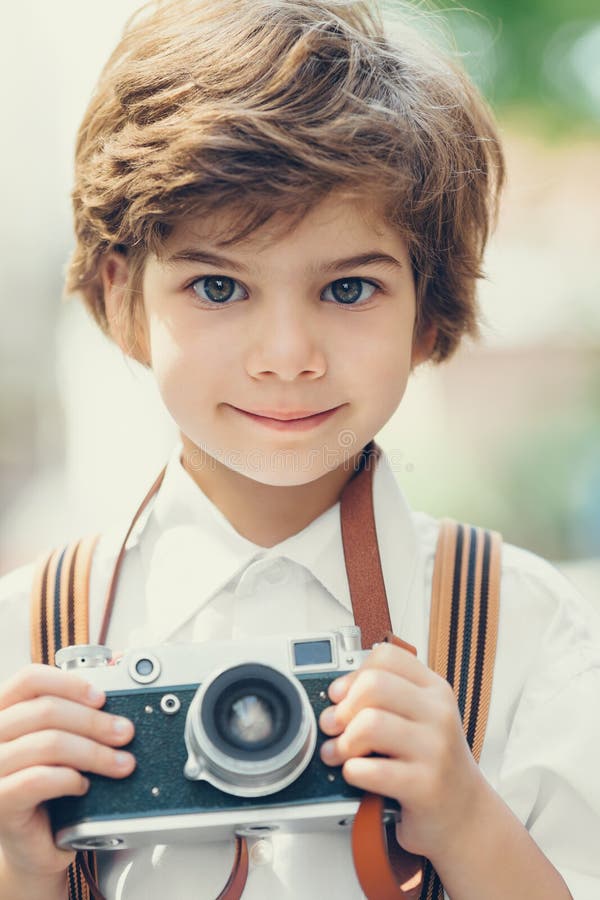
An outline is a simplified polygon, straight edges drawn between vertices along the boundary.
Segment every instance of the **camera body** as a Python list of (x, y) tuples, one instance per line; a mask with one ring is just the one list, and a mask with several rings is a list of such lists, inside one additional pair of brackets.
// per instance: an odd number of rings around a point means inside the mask
[[(275, 831), (313, 831), (347, 828), (352, 822), (363, 792), (345, 783), (339, 768), (325, 766), (318, 753), (324, 738), (317, 725), (320, 712), (330, 704), (326, 689), (335, 678), (359, 667), (368, 652), (361, 650), (360, 629), (353, 625), (339, 630), (295, 637), (276, 636), (247, 641), (166, 644), (129, 651), (113, 665), (109, 648), (81, 644), (58, 651), (55, 662), (63, 669), (77, 671), (106, 692), (105, 711), (132, 719), (136, 734), (127, 748), (136, 756), (137, 767), (129, 777), (118, 780), (88, 773), (91, 785), (85, 796), (61, 798), (48, 803), (57, 846), (67, 849), (121, 849), (159, 843), (216, 841), (236, 835), (256, 836)], [(388, 821), (397, 817), (400, 808), (394, 801), (385, 802)]]

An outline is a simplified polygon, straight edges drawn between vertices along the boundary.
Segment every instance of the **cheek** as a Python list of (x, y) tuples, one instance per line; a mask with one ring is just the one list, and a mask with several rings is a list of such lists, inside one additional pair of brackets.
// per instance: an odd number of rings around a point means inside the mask
[(348, 367), (355, 381), (355, 386), (365, 394), (390, 403), (395, 398), (399, 401), (403, 395), (410, 372), (411, 363), (412, 333), (411, 323), (399, 317), (390, 317), (383, 322), (376, 323), (376, 328), (364, 328), (359, 339), (354, 343), (352, 355), (348, 357)]
[[(150, 320), (149, 329), (152, 368), (154, 373), (159, 391), (165, 404), (177, 421), (190, 407), (198, 411), (200, 399), (210, 393), (211, 382), (219, 376), (217, 368), (219, 361), (218, 344), (209, 340), (196, 329), (180, 327), (172, 320), (155, 318)], [(220, 361), (223, 366), (223, 356), (221, 352)]]

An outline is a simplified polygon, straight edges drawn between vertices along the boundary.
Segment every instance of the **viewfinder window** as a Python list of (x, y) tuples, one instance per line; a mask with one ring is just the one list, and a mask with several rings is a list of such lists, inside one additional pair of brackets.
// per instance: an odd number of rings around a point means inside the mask
[(319, 640), (317, 641), (310, 641), (296, 642), (294, 645), (294, 654), (296, 666), (324, 665), (332, 662), (332, 655), (331, 642), (328, 640)]

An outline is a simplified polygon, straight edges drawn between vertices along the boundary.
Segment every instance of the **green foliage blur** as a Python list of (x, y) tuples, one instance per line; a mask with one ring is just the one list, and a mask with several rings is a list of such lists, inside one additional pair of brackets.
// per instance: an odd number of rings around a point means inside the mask
[[(413, 457), (421, 462), (402, 481), (412, 504), (437, 516), (447, 515), (495, 528), (509, 541), (556, 560), (598, 559), (600, 551), (600, 321), (591, 311), (600, 295), (593, 236), (598, 234), (598, 179), (600, 140), (600, 0), (467, 0), (466, 6), (452, 0), (381, 0), (384, 13), (407, 10), (412, 22), (461, 63), (488, 100), (499, 122), (506, 149), (512, 197), (504, 232), (498, 237), (492, 279), (515, 291), (523, 309), (544, 305), (542, 334), (520, 332), (518, 316), (514, 318), (503, 369), (508, 376), (516, 358), (521, 360), (521, 383), (502, 378), (498, 345), (494, 355), (468, 364), (459, 387), (450, 390), (445, 430), (431, 439), (432, 446), (416, 447)], [(497, 391), (519, 391), (512, 416), (506, 415), (501, 429), (495, 428), (493, 404), (488, 411), (475, 406), (482, 419), (465, 416), (482, 372)], [(556, 260), (562, 258), (572, 275), (544, 298), (545, 277), (536, 285), (529, 276), (531, 269), (556, 271)], [(555, 378), (540, 361), (541, 346), (551, 358), (554, 349), (563, 369), (568, 390), (554, 394)], [(490, 381), (488, 367), (496, 365), (497, 380)], [(522, 290), (513, 273), (522, 271)], [(456, 431), (450, 427), (455, 416), (461, 423)], [(511, 352), (523, 347), (521, 357)]]
[[(600, 4), (595, 0), (470, 0), (466, 6), (432, 0), (423, 10), (433, 9), (442, 13), (467, 70), (501, 116), (515, 119), (529, 129), (560, 133), (578, 132), (599, 133), (600, 129)], [(385, 6), (393, 7), (395, 0), (387, 0)]]
[(596, 393), (586, 405), (575, 405), (570, 409), (564, 409), (525, 431), (518, 442), (504, 448), (504, 456), (498, 455), (495, 483), (502, 496), (498, 526), (513, 542), (553, 559), (568, 559), (597, 556), (600, 545), (600, 404)]

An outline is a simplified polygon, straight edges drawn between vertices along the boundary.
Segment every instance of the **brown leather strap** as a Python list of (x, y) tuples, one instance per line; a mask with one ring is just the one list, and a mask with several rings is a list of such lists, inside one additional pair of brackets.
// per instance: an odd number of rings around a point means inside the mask
[(392, 629), (378, 546), (373, 505), (372, 488), (374, 470), (382, 450), (372, 441), (363, 452), (363, 465), (359, 472), (347, 483), (341, 496), (341, 507), (340, 514), (343, 548), (355, 623), (361, 630), (363, 648), (370, 648), (375, 642), (381, 642)]
[[(373, 495), (373, 474), (382, 451), (374, 441), (363, 450), (360, 469), (346, 485), (341, 495), (340, 514), (343, 548), (355, 623), (361, 628), (362, 648), (370, 648), (376, 643), (389, 640), (416, 654), (415, 648), (393, 635), (376, 531)], [(353, 858), (358, 879), (365, 894), (371, 900), (415, 900), (419, 897), (423, 874), (423, 859), (407, 852), (397, 842), (394, 828), (385, 828), (383, 822), (383, 798), (365, 793), (353, 824), (352, 837)]]
[(120, 572), (125, 555), (127, 543), (135, 525), (139, 518), (159, 489), (163, 481), (166, 471), (166, 466), (165, 466), (149, 490), (136, 511), (122, 542), (114, 567), (112, 577), (107, 592), (102, 622), (98, 639), (98, 644), (105, 644), (115, 599), (117, 585)]
[[(434, 567), (428, 665), (452, 683), (468, 743), (477, 762), (481, 752), (490, 702), (498, 624), (501, 535), (446, 520), (441, 526)], [(391, 625), (377, 541), (372, 494), (373, 469), (380, 454), (379, 448), (373, 443), (367, 465), (349, 482), (342, 496), (341, 522), (345, 557), (355, 622), (361, 627), (363, 646), (367, 648), (382, 640)], [(355, 820), (353, 831), (353, 855), (359, 881), (369, 900), (398, 900), (403, 897), (443, 900), (443, 885), (429, 862), (404, 852), (391, 833), (386, 844), (381, 818), (383, 802), (366, 795)]]
[(352, 849), (355, 868), (362, 889), (368, 900), (419, 900), (423, 876), (422, 859), (404, 851), (397, 842), (393, 827), (388, 832), (383, 823), (383, 798), (373, 794), (365, 794), (361, 802), (353, 823), (352, 836)]
[[(405, 851), (396, 840), (394, 823), (386, 827), (383, 822), (384, 808), (384, 797), (367, 793), (363, 797), (353, 823), (352, 834), (352, 849), (355, 868), (360, 885), (368, 900), (419, 900), (423, 879), (423, 858)], [(416, 655), (416, 648), (389, 632), (384, 639)]]
[(249, 861), (247, 842), (245, 838), (236, 835), (235, 844), (235, 854), (231, 872), (227, 881), (223, 889), (215, 900), (237, 900), (241, 897), (247, 880)]

